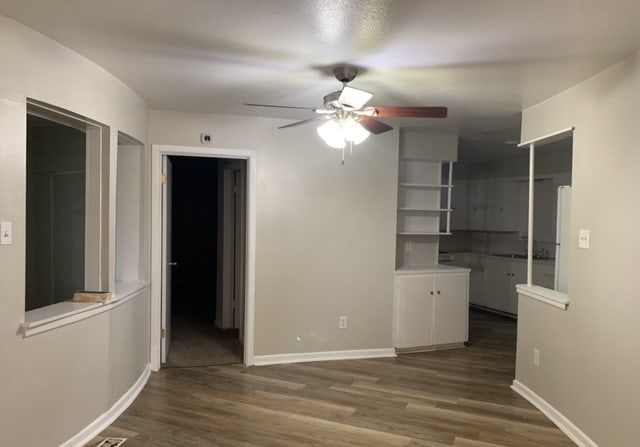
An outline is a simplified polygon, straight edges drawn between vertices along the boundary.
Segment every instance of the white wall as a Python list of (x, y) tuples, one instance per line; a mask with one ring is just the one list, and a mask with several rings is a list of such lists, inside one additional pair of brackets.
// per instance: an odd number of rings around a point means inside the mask
[[(257, 152), (257, 219), (255, 325), (255, 356), (265, 355), (384, 348), (392, 348), (392, 293), (395, 251), (395, 215), (397, 187), (398, 131), (371, 137), (346, 156), (345, 164), (341, 166), (339, 152), (324, 145), (311, 125), (281, 130), (275, 128), (287, 122), (281, 120), (158, 111), (150, 111), (149, 139), (152, 144), (200, 146), (199, 137), (202, 131), (212, 131), (214, 147), (250, 149)], [(338, 318), (341, 314), (349, 317), (349, 329), (338, 330)]]
[[(637, 54), (596, 76), (523, 112), (522, 140), (529, 140), (574, 125), (574, 135), (571, 228), (571, 271), (569, 285), (570, 306), (566, 312), (524, 297), (519, 298), (518, 347), (516, 378), (551, 404), (601, 447), (636, 446), (640, 437), (637, 404), (640, 399), (640, 356), (638, 352), (640, 304), (638, 286), (634, 282), (640, 263), (640, 236), (635, 230), (640, 220), (640, 202), (634, 196), (640, 189), (640, 152), (637, 139), (640, 110), (640, 58)], [(591, 229), (591, 249), (578, 249), (578, 229)], [(540, 366), (534, 367), (531, 362), (533, 348), (540, 349)]]
[[(110, 152), (115, 155), (118, 129), (142, 141), (146, 140), (146, 104), (135, 93), (107, 72), (75, 53), (11, 20), (0, 16), (0, 220), (13, 222), (13, 245), (0, 247), (0, 397), (0, 431), (3, 445), (55, 447), (70, 438), (110, 407), (138, 378), (148, 363), (148, 294), (144, 292), (135, 299), (108, 312), (70, 325), (26, 338), (19, 334), (19, 328), (24, 319), (25, 256), (25, 196), (26, 98), (31, 98), (67, 109), (110, 126)], [(109, 231), (107, 241), (111, 249), (110, 276), (114, 277), (115, 215), (111, 214), (108, 220)], [(107, 198), (114, 209), (115, 184)], [(112, 162), (111, 177), (115, 174)]]

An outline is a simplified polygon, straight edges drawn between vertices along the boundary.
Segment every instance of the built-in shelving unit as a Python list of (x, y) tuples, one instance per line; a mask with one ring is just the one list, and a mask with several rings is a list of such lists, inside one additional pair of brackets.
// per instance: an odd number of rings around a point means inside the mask
[(437, 264), (438, 236), (451, 235), (451, 193), (453, 188), (452, 179), (452, 170), (453, 162), (412, 158), (401, 158), (399, 164), (398, 203), (397, 210), (397, 264), (398, 268), (409, 265), (428, 265)]
[[(398, 190), (398, 234), (422, 234), (427, 235), (440, 234), (445, 235), (450, 233), (451, 191), (453, 187), (452, 180), (452, 162), (447, 162), (405, 158), (400, 160), (400, 166)], [(442, 218), (446, 219), (445, 231), (440, 231), (440, 222)], [(447, 182), (441, 182), (444, 170)]]
[(401, 132), (399, 161), (396, 242), (396, 271), (394, 285), (394, 345), (398, 351), (403, 352), (459, 347), (467, 340), (469, 269), (438, 264), (439, 238), (451, 234), (453, 161), (457, 159), (458, 135), (432, 134), (425, 130), (415, 129)]

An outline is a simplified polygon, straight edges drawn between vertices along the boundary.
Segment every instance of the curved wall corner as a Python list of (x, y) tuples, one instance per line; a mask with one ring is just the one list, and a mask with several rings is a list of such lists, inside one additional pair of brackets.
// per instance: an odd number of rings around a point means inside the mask
[[(80, 55), (10, 19), (0, 16), (0, 158), (0, 217), (13, 223), (14, 235), (13, 244), (0, 248), (0, 378), (0, 431), (3, 445), (48, 447), (66, 445), (111, 411), (123, 407), (125, 401), (148, 376), (149, 336), (149, 292), (147, 287), (130, 299), (83, 320), (24, 338), (19, 329), (24, 320), (25, 267), (26, 101), (30, 98), (68, 110), (101, 123), (110, 128), (108, 151), (113, 155), (117, 148), (117, 136), (119, 131), (145, 143), (147, 130), (147, 107), (144, 101), (128, 87), (105, 70)], [(109, 180), (115, 181), (115, 169), (110, 167)], [(145, 247), (148, 234), (146, 229), (140, 244)], [(115, 216), (108, 215), (109, 226), (115, 225)]]

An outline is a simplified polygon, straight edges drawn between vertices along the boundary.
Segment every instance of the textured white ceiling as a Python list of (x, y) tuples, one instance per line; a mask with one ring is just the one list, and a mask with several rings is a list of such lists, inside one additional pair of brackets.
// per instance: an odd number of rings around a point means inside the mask
[(306, 112), (243, 107), (243, 101), (313, 107), (321, 105), (323, 95), (340, 87), (329, 68), (344, 62), (363, 68), (352, 85), (376, 93), (370, 105), (447, 105), (451, 117), (445, 120), (403, 120), (391, 124), (459, 129), (469, 151), (492, 151), (496, 143), (519, 138), (519, 111), (589, 77), (640, 48), (640, 3), (636, 0), (439, 0), (366, 1), (323, 0), (0, 0), (0, 12), (66, 45), (106, 68), (145, 98), (151, 108), (174, 110), (303, 119), (311, 115)]

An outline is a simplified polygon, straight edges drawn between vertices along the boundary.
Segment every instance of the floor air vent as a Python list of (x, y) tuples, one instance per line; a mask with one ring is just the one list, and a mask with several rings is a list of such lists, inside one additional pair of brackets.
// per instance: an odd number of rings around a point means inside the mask
[(128, 438), (116, 438), (110, 437), (105, 439), (96, 446), (97, 447), (118, 447), (123, 445), (127, 439)]

